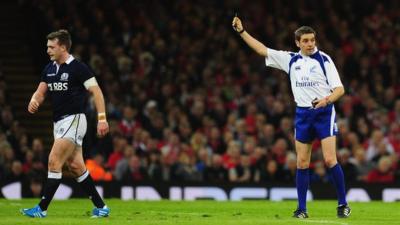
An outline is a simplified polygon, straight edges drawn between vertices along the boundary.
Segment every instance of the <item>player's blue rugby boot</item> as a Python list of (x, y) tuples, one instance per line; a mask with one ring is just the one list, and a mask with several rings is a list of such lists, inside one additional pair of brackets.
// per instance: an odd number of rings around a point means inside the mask
[(36, 206), (32, 208), (22, 209), (21, 212), (23, 215), (34, 218), (43, 218), (47, 216), (47, 211), (42, 211), (42, 209), (38, 206), (40, 205), (36, 205)]
[(94, 208), (92, 212), (92, 218), (108, 217), (110, 213), (110, 209), (106, 206), (102, 207), (104, 208)]

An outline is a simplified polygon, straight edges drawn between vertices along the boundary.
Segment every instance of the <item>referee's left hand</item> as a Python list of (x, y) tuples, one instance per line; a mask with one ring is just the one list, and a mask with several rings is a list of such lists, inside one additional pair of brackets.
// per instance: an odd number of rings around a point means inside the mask
[(105, 136), (109, 131), (109, 126), (107, 121), (100, 121), (99, 123), (98, 121), (97, 130), (97, 134), (99, 138), (100, 136), (100, 138)]

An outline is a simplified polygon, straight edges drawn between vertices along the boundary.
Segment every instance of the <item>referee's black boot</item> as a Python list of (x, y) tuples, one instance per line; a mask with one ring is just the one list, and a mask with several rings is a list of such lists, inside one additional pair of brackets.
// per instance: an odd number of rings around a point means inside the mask
[(348, 218), (350, 216), (351, 212), (351, 210), (349, 206), (347, 205), (342, 205), (338, 207), (337, 208), (337, 217), (340, 218)]
[(293, 217), (296, 218), (300, 218), (304, 219), (309, 217), (308, 216), (307, 212), (299, 209), (296, 209), (293, 213)]

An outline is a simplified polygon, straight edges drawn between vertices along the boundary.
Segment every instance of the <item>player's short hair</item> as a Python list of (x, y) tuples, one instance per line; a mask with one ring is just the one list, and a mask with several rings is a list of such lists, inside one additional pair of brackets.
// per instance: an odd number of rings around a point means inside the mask
[(294, 32), (295, 36), (295, 40), (300, 41), (302, 35), (312, 33), (316, 36), (316, 31), (312, 28), (308, 26), (302, 26), (299, 28)]
[(59, 44), (60, 45), (64, 45), (66, 48), (68, 52), (69, 52), (72, 45), (71, 37), (70, 33), (66, 30), (64, 29), (60, 29), (60, 30), (52, 32), (47, 35), (47, 40), (52, 40), (57, 39)]

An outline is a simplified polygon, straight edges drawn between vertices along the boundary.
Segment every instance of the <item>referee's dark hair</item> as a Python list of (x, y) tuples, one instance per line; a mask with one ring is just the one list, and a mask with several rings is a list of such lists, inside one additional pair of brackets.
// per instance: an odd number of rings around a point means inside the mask
[(313, 33), (316, 37), (316, 31), (312, 28), (308, 26), (303, 26), (299, 28), (294, 32), (295, 36), (295, 40), (300, 41), (301, 36), (305, 34)]
[(69, 52), (72, 45), (71, 37), (70, 33), (66, 30), (64, 29), (60, 29), (60, 30), (52, 32), (51, 33), (47, 35), (47, 40), (51, 40), (58, 39), (58, 44), (60, 45), (64, 45), (66, 48), (68, 52)]

